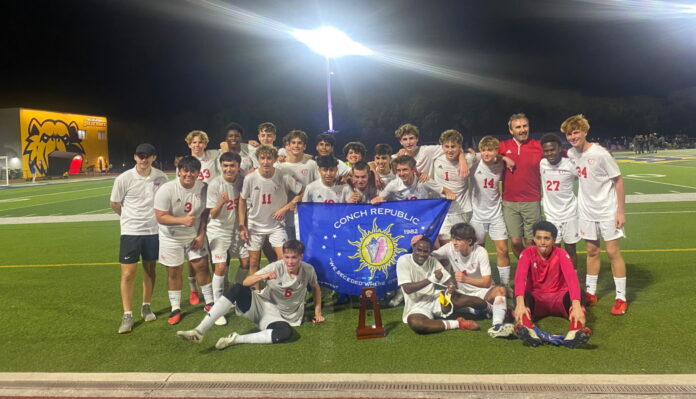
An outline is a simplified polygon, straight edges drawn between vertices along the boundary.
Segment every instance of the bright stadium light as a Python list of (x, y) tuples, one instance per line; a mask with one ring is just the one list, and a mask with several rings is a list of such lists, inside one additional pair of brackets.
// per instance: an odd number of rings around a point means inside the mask
[(326, 61), (327, 85), (327, 100), (329, 133), (333, 133), (337, 132), (333, 128), (332, 102), (331, 95), (331, 78), (333, 74), (330, 67), (330, 59), (351, 55), (369, 56), (375, 53), (365, 46), (352, 40), (343, 32), (335, 28), (328, 26), (323, 26), (312, 30), (305, 30), (295, 29), (291, 32), (292, 36), (315, 52), (325, 57)]

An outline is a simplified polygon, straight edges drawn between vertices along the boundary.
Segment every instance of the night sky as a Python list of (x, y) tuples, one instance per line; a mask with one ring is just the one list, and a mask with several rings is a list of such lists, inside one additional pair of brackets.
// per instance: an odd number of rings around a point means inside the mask
[[(555, 129), (568, 114), (590, 111), (552, 108), (559, 98), (584, 99), (576, 104), (590, 104), (598, 99), (640, 98), (661, 107), (655, 125), (671, 117), (675, 100), (692, 102), (696, 86), (696, 14), (683, 7), (688, 2), (596, 1), (243, 1), (237, 2), (165, 1), (22, 1), (2, 2), (0, 108), (24, 107), (108, 116), (112, 149), (131, 144), (131, 131), (142, 130), (146, 138), (160, 143), (196, 127), (219, 132), (226, 121), (238, 120), (251, 132), (256, 124), (268, 120), (277, 122), (281, 132), (298, 127), (313, 135), (326, 128), (324, 59), (273, 26), (308, 29), (332, 24), (380, 54), (397, 55), (416, 64), (416, 70), (391, 65), (373, 57), (347, 57), (336, 60), (334, 85), (336, 123), (360, 130), (366, 109), (404, 103), (415, 94), (425, 97), (442, 96), (477, 106), (477, 98), (490, 115), (471, 123), (471, 131), (504, 134), (507, 118), (512, 112), (528, 111), (534, 129)], [(600, 117), (607, 129), (630, 124), (625, 112)], [(686, 114), (672, 117), (681, 118), (693, 125), (693, 118)], [(379, 126), (387, 133), (398, 126)]]

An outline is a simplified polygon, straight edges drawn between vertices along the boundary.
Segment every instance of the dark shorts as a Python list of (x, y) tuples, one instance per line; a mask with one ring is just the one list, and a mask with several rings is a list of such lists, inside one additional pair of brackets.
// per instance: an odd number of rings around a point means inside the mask
[(551, 293), (531, 292), (527, 291), (525, 294), (525, 303), (529, 309), (530, 308), (533, 320), (538, 320), (544, 317), (551, 316), (556, 316), (566, 318), (570, 317), (568, 312), (572, 304), (569, 293), (568, 291), (555, 292)]
[(159, 245), (158, 234), (152, 235), (121, 235), (120, 240), (119, 262), (122, 264), (133, 264), (138, 262), (142, 257), (142, 261), (157, 261), (159, 254)]

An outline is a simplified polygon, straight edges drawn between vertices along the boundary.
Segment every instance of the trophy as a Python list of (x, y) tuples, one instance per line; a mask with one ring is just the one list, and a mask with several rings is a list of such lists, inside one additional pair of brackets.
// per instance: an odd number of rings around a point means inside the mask
[[(360, 303), (358, 327), (356, 329), (356, 333), (357, 339), (364, 339), (385, 337), (385, 331), (382, 325), (380, 307), (375, 288), (363, 288), (360, 297)], [(372, 311), (374, 318), (374, 325), (366, 326), (366, 314), (368, 303), (371, 303)]]

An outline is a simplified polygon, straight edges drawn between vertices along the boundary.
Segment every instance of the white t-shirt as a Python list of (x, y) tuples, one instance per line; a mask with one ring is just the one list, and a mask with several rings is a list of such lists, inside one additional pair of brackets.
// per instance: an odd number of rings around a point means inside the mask
[(205, 150), (203, 157), (196, 157), (201, 163), (201, 168), (199, 174), (198, 180), (207, 183), (218, 175), (220, 174), (219, 164), (218, 161), (220, 154), (220, 150)]
[(339, 160), (338, 162), (337, 169), (337, 176), (340, 177), (344, 177), (350, 174), (352, 171), (351, 167), (347, 165), (344, 161)]
[[(295, 163), (285, 162), (275, 164), (277, 170), (281, 171), (282, 173), (289, 174), (302, 184), (303, 188), (309, 184), (319, 178), (319, 174), (317, 165), (315, 161), (311, 159), (304, 158), (299, 162)], [(294, 226), (294, 219), (295, 211), (288, 211), (285, 215), (285, 220), (286, 226)]]
[(317, 277), (314, 268), (308, 263), (301, 261), (300, 267), (297, 275), (293, 277), (289, 275), (285, 266), (283, 260), (278, 260), (267, 265), (255, 274), (259, 275), (271, 272), (275, 272), (277, 278), (265, 281), (266, 285), (259, 294), (260, 297), (269, 302), (276, 305), (282, 317), (290, 324), (294, 326), (301, 324), (304, 313), (305, 304), (308, 287), (314, 287), (317, 283)]
[(257, 170), (245, 177), (242, 190), (241, 197), (247, 201), (248, 209), (248, 229), (258, 233), (267, 233), (277, 227), (281, 226), (282, 223), (272, 218), (272, 214), (288, 203), (288, 192), (299, 193), (302, 189), (302, 184), (290, 175), (281, 172), (276, 170), (271, 178), (265, 178), (261, 176)]
[(380, 179), (383, 185), (386, 187), (389, 183), (397, 178), (397, 176), (390, 170), (388, 174), (382, 174), (377, 171), (377, 175)]
[[(456, 197), (449, 209), (449, 214), (464, 214), (472, 211), (471, 198), (471, 193), (469, 177), (461, 178), (459, 175), (459, 161), (452, 162), (447, 159), (444, 153), (434, 160), (433, 167), (434, 180), (437, 183), (452, 190)], [(469, 168), (472, 166), (474, 157), (470, 154), (464, 154)]]
[[(416, 164), (416, 168), (419, 173), (425, 173), (429, 176), (432, 176), (433, 160), (443, 154), (442, 147), (441, 145), (424, 145), (418, 147), (418, 151), (414, 157)], [(392, 158), (396, 158), (398, 155), (393, 153)]]
[(342, 193), (345, 185), (339, 184), (329, 187), (324, 184), (321, 179), (319, 179), (309, 184), (305, 189), (302, 200), (304, 202), (313, 202), (336, 203), (342, 203)]
[(238, 229), (237, 216), (239, 200), (240, 195), (244, 178), (239, 174), (232, 183), (227, 182), (221, 175), (212, 180), (208, 185), (206, 207), (209, 208), (214, 208), (223, 192), (227, 193), (229, 199), (222, 207), (216, 219), (211, 217), (207, 225), (207, 232), (209, 236), (229, 236), (235, 234)]
[(505, 164), (501, 161), (491, 165), (487, 164), (477, 156), (477, 160), (470, 169), (470, 174), (472, 186), (472, 220), (484, 223), (502, 217), (502, 208), (501, 197), (499, 189), (499, 184), (503, 176)]
[(577, 178), (575, 168), (571, 160), (567, 158), (563, 158), (555, 165), (550, 164), (547, 159), (543, 158), (540, 162), (540, 169), (543, 197), (542, 202), (546, 219), (560, 222), (577, 218), (577, 201), (574, 191), (574, 184)]
[[(442, 283), (441, 288), (432, 283), (417, 291), (408, 294), (404, 292), (404, 301), (403, 322), (406, 323), (409, 315), (424, 303), (430, 303), (437, 300), (440, 291), (444, 290), (444, 284), (451, 276), (447, 271), (435, 258), (431, 256), (425, 261), (423, 265), (418, 265), (413, 259), (413, 254), (405, 254), (400, 257), (397, 262), (397, 278), (399, 287), (407, 283), (412, 283), (419, 282), (425, 279)], [(434, 270), (442, 269), (442, 279), (436, 280), (434, 276)]]
[(429, 180), (423, 183), (418, 181), (418, 176), (415, 176), (414, 181), (411, 185), (407, 186), (400, 178), (398, 178), (389, 183), (378, 195), (387, 201), (413, 200), (418, 199), (438, 198), (441, 196), (442, 186), (431, 180)]
[(206, 207), (206, 197), (207, 185), (197, 180), (191, 189), (187, 189), (182, 186), (178, 178), (165, 184), (156, 192), (154, 203), (154, 209), (167, 212), (174, 217), (183, 217), (189, 214), (196, 216), (196, 221), (192, 227), (180, 225), (167, 225), (159, 224), (159, 232), (160, 236), (175, 240), (183, 244), (187, 244), (197, 236), (201, 220), (200, 215)]
[[(450, 242), (445, 245), (432, 252), (432, 256), (439, 260), (442, 259), (447, 259), (451, 267), (454, 272), (466, 272), (467, 277), (476, 278), (480, 278), (491, 275), (491, 270), (490, 263), (487, 251), (482, 247), (475, 243), (473, 249), (469, 256), (463, 256), (460, 252), (456, 250), (452, 242)], [(479, 290), (481, 287), (476, 286), (466, 283), (457, 282), (459, 289), (468, 292)]]
[(120, 226), (122, 235), (153, 235), (158, 233), (158, 226), (154, 211), (154, 197), (159, 188), (167, 182), (167, 175), (158, 169), (152, 168), (149, 176), (145, 177), (139, 175), (135, 167), (122, 173), (115, 179), (111, 194), (110, 201), (121, 204)]
[(618, 202), (614, 183), (612, 179), (622, 175), (616, 162), (608, 151), (600, 146), (592, 144), (586, 151), (579, 153), (572, 147), (568, 152), (568, 156), (574, 163), (579, 182), (578, 211), (579, 219), (587, 221), (606, 221), (615, 219)]

